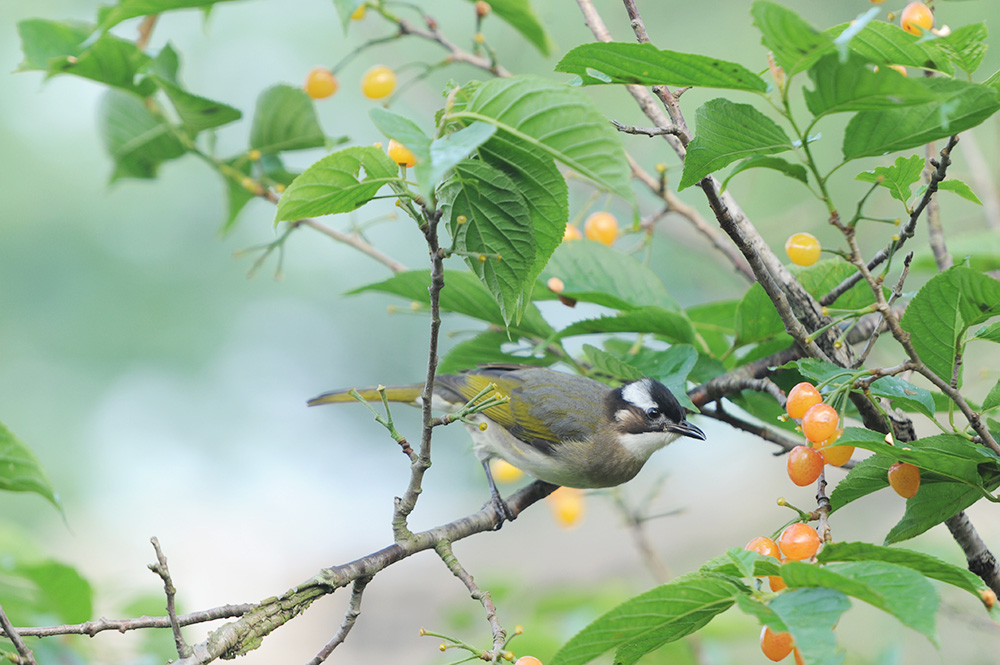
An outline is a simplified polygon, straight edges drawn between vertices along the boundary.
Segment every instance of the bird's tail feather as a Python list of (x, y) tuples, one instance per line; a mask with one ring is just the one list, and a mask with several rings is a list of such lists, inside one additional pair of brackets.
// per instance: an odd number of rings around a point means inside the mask
[[(394, 386), (384, 388), (388, 401), (417, 405), (419, 397), (423, 390), (423, 384), (414, 384), (406, 386)], [(326, 404), (352, 402), (356, 400), (347, 389), (327, 392), (310, 400), (306, 403), (310, 406)], [(377, 388), (365, 388), (356, 390), (365, 401), (381, 402), (381, 396)]]

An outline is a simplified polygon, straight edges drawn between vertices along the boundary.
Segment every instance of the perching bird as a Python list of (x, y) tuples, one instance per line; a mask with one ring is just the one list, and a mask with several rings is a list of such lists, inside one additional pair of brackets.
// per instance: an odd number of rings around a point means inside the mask
[[(440, 375), (435, 378), (432, 406), (440, 411), (456, 412), (492, 383), (500, 395), (509, 397), (509, 401), (468, 417), (466, 426), (472, 438), (476, 454), (485, 469), (495, 507), (504, 518), (513, 518), (494, 484), (488, 461), (499, 457), (537, 479), (557, 485), (581, 488), (611, 487), (633, 479), (652, 454), (680, 436), (705, 440), (703, 431), (686, 421), (684, 410), (669, 390), (660, 382), (646, 377), (614, 389), (587, 377), (526, 365), (490, 364), (453, 375)], [(387, 399), (419, 407), (423, 384), (386, 388)], [(353, 401), (347, 390), (328, 392), (309, 401), (309, 406)], [(376, 389), (358, 390), (363, 398), (372, 402), (381, 399)]]

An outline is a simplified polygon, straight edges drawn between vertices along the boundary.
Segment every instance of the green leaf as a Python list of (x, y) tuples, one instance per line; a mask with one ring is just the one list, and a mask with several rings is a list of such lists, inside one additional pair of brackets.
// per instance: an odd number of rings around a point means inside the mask
[(879, 184), (888, 189), (892, 197), (906, 204), (912, 194), (912, 185), (919, 181), (925, 165), (925, 159), (917, 154), (908, 158), (900, 156), (896, 158), (894, 165), (890, 167), (876, 167), (872, 170), (859, 173), (855, 179), (860, 181)]
[(185, 90), (179, 85), (169, 80), (152, 74), (149, 79), (154, 81), (164, 92), (170, 100), (182, 122), (185, 130), (194, 135), (204, 130), (224, 125), (239, 120), (242, 116), (240, 111), (228, 105), (195, 95)]
[(751, 12), (754, 25), (762, 32), (762, 44), (772, 52), (775, 60), (789, 76), (808, 69), (820, 58), (834, 48), (832, 38), (816, 30), (792, 10), (772, 2), (758, 0), (752, 4)]
[(722, 97), (707, 102), (698, 109), (696, 117), (696, 134), (689, 146), (678, 191), (695, 184), (706, 176), (737, 160), (757, 155), (772, 154), (792, 149), (792, 144), (784, 130), (762, 113), (750, 105), (733, 103)]
[(529, 0), (488, 0), (494, 14), (512, 27), (534, 46), (539, 50), (542, 55), (548, 56), (554, 48), (551, 38), (546, 29), (544, 24), (538, 16)]
[(565, 644), (551, 661), (551, 665), (581, 665), (612, 648), (616, 649), (615, 662), (624, 665), (632, 665), (643, 655), (661, 646), (699, 630), (718, 614), (729, 608), (742, 589), (724, 577), (696, 573), (687, 575), (628, 600), (597, 619)]
[(578, 321), (568, 326), (559, 332), (558, 339), (584, 334), (625, 332), (652, 333), (660, 336), (673, 343), (692, 343), (694, 339), (694, 331), (691, 323), (682, 312), (669, 311), (658, 307), (644, 307), (629, 310), (614, 316), (606, 316)]
[[(840, 617), (850, 606), (850, 602), (846, 596), (838, 590), (826, 588), (801, 588), (783, 591), (766, 606), (779, 620), (785, 629), (790, 632), (795, 643), (799, 648), (806, 662), (812, 665), (839, 665), (843, 660), (843, 654), (837, 647), (833, 629)], [(746, 603), (741, 603), (742, 610)]]
[[(223, 180), (226, 188), (227, 200), (227, 214), (222, 226), (222, 233), (227, 233), (234, 228), (239, 214), (246, 205), (256, 196), (243, 186), (242, 182), (232, 177), (223, 175)], [(224, 161), (226, 165), (245, 176), (249, 176), (251, 171), (251, 163), (243, 156)]]
[(895, 376), (885, 376), (872, 383), (870, 388), (873, 395), (890, 399), (895, 407), (910, 411), (916, 411), (928, 417), (933, 418), (935, 407), (933, 397), (929, 391), (906, 381)]
[[(448, 225), (457, 251), (473, 253), (464, 257), (466, 262), (487, 288), (499, 305), (506, 324), (520, 319), (524, 309), (530, 302), (530, 289), (538, 275), (533, 271), (535, 245), (529, 210), (523, 197), (510, 179), (500, 170), (482, 161), (467, 160), (455, 166), (455, 174), (441, 189), (443, 219)], [(478, 258), (481, 254), (487, 257), (482, 263)], [(465, 216), (465, 222), (460, 224), (457, 219)], [(492, 257), (499, 254), (500, 261)]]
[(60, 503), (39, 461), (28, 447), (0, 422), (0, 490), (22, 492), (33, 492), (45, 498), (61, 510)]
[(767, 92), (767, 85), (760, 76), (738, 64), (705, 56), (658, 49), (649, 43), (598, 42), (581, 45), (569, 51), (555, 67), (555, 71), (577, 74), (584, 85), (605, 84), (621, 84), (689, 86), (741, 90), (755, 92)]
[(988, 35), (987, 27), (983, 22), (959, 27), (946, 36), (934, 41), (949, 57), (955, 65), (970, 75), (978, 69), (984, 59), (987, 48), (985, 41)]
[(939, 95), (939, 101), (892, 110), (859, 112), (848, 124), (842, 147), (844, 159), (849, 160), (909, 149), (962, 132), (979, 124), (994, 114), (1000, 107), (997, 97), (997, 90), (992, 87), (942, 78), (932, 78), (925, 81), (926, 86)]
[[(907, 500), (905, 513), (901, 519), (885, 537), (885, 544), (897, 543), (918, 536), (934, 526), (943, 522), (969, 507), (982, 498), (982, 493), (979, 489), (954, 483), (930, 483), (922, 482), (920, 489), (914, 497)], [(994, 481), (988, 489), (994, 490), (998, 484)]]
[[(955, 71), (948, 58), (937, 45), (939, 40), (930, 41), (902, 30), (897, 24), (880, 21), (871, 21), (856, 35), (850, 41), (848, 48), (873, 63), (890, 65), (894, 64), (937, 71), (950, 75)], [(836, 38), (849, 28), (851, 24), (845, 23), (829, 29), (824, 34), (831, 38)]]
[(337, 11), (345, 32), (347, 31), (347, 26), (350, 24), (352, 15), (365, 0), (334, 0), (334, 5)]
[(118, 0), (117, 4), (99, 9), (99, 29), (107, 30), (121, 22), (131, 18), (160, 13), (173, 10), (193, 8), (209, 8), (218, 3), (232, 0)]
[(538, 357), (504, 352), (502, 346), (512, 344), (506, 331), (500, 330), (488, 330), (455, 345), (442, 359), (438, 366), (438, 374), (453, 374), (486, 363), (510, 363), (548, 366), (554, 363), (559, 359), (549, 355)]
[[(370, 146), (347, 148), (324, 157), (312, 165), (296, 178), (281, 196), (277, 208), (275, 222), (292, 221), (306, 217), (334, 214), (352, 211), (369, 202), (386, 183), (398, 179), (398, 168), (381, 149)], [(359, 179), (362, 169), (366, 175)]]
[(456, 132), (451, 133), (432, 141), (416, 124), (404, 117), (380, 108), (371, 110), (370, 115), (375, 125), (389, 138), (394, 139), (408, 148), (416, 157), (416, 164), (413, 168), (421, 193), (429, 197), (432, 191), (446, 174), (473, 151), (488, 140), (497, 131), (495, 126), (481, 122), (476, 122)]
[(911, 334), (911, 341), (922, 361), (943, 380), (951, 382), (956, 354), (968, 327), (981, 323), (1000, 313), (1000, 282), (964, 266), (958, 265), (937, 275), (925, 284), (909, 304), (901, 322), (903, 328)]
[[(842, 259), (824, 259), (809, 267), (792, 266), (792, 272), (808, 292), (817, 298), (824, 296), (848, 277), (856, 273), (856, 268)], [(863, 285), (859, 283), (839, 296), (832, 305), (844, 309), (860, 309), (874, 303), (874, 297), (867, 285)], [(888, 295), (888, 288), (883, 291)]]
[(898, 108), (904, 106), (929, 103), (937, 99), (937, 95), (918, 80), (911, 80), (885, 65), (876, 71), (867, 60), (853, 53), (846, 62), (842, 62), (837, 54), (830, 54), (820, 59), (807, 73), (816, 88), (803, 90), (807, 107), (814, 116), (819, 117), (834, 113)]
[(826, 563), (840, 561), (881, 561), (907, 567), (916, 571), (925, 576), (963, 589), (978, 597), (978, 590), (983, 587), (983, 581), (968, 569), (951, 564), (925, 553), (900, 548), (880, 546), (863, 542), (835, 542), (826, 544), (818, 556), (819, 563)]
[(964, 182), (958, 179), (953, 178), (949, 178), (938, 183), (938, 191), (950, 191), (965, 199), (982, 206), (982, 203), (969, 186)]
[(543, 279), (557, 277), (564, 281), (565, 289), (561, 294), (579, 301), (590, 302), (612, 308), (624, 310), (652, 306), (671, 311), (680, 311), (679, 305), (668, 292), (662, 280), (650, 269), (634, 257), (594, 241), (578, 240), (563, 243), (554, 254), (543, 272)]
[(93, 618), (92, 591), (90, 584), (75, 568), (50, 560), (34, 563), (21, 563), (14, 568), (14, 573), (33, 584), (33, 600), (39, 614), (57, 617), (57, 621), (69, 624), (85, 622)]
[(820, 566), (799, 562), (789, 562), (781, 567), (781, 577), (791, 587), (817, 587), (836, 590), (865, 602), (896, 617), (905, 625), (925, 635), (933, 642), (937, 640), (935, 620), (939, 602), (936, 591), (924, 575), (907, 567), (881, 561), (858, 561)]
[(640, 379), (644, 376), (640, 370), (629, 363), (611, 354), (592, 345), (584, 344), (583, 349), (592, 368), (594, 373), (603, 375), (618, 381), (632, 381)]
[(858, 461), (845, 478), (839, 481), (830, 495), (831, 505), (831, 511), (836, 511), (854, 501), (889, 486), (887, 478), (888, 469), (896, 460), (876, 455)]
[(99, 129), (105, 146), (115, 165), (111, 179), (112, 183), (120, 178), (132, 178), (151, 179), (156, 177), (159, 166), (165, 162), (186, 154), (186, 149), (174, 132), (174, 128), (149, 111), (142, 99), (126, 92), (112, 89), (105, 93), (99, 109)]
[(312, 100), (304, 90), (288, 85), (280, 84), (263, 91), (258, 97), (250, 133), (250, 147), (268, 153), (322, 147), (326, 144), (326, 138), (318, 122)]
[[(473, 273), (449, 270), (444, 273), (446, 286), (440, 293), (440, 307), (445, 311), (458, 313), (503, 327), (504, 320), (498, 306), (489, 293)], [(430, 271), (423, 270), (399, 273), (384, 281), (363, 286), (350, 291), (348, 295), (371, 291), (383, 292), (400, 296), (408, 300), (429, 304)], [(510, 327), (511, 334), (545, 339), (555, 332), (533, 304), (527, 308), (521, 322)]]
[(764, 340), (784, 332), (785, 328), (780, 316), (762, 286), (758, 283), (754, 283), (740, 301), (735, 313), (736, 344), (745, 345)]
[(791, 163), (780, 157), (756, 155), (745, 159), (734, 167), (722, 183), (722, 190), (726, 188), (730, 180), (739, 173), (754, 168), (766, 168), (778, 171), (807, 185), (808, 179), (807, 171), (804, 165)]
[(687, 308), (686, 313), (697, 333), (705, 340), (714, 356), (719, 356), (727, 351), (736, 335), (735, 324), (736, 311), (739, 301), (735, 300), (729, 300), (718, 302), (707, 303)]
[(973, 335), (973, 339), (981, 339), (996, 342), (1000, 342), (1000, 321), (981, 328)]
[(684, 407), (694, 411), (698, 410), (686, 395), (688, 379), (699, 359), (698, 353), (692, 346), (684, 344), (675, 344), (665, 350), (642, 348), (637, 352), (633, 352), (632, 345), (622, 340), (611, 339), (605, 342), (605, 349), (614, 356), (627, 363), (638, 370), (642, 376), (657, 379), (667, 387)]
[(30, 19), (18, 23), (24, 55), (19, 71), (39, 70), (47, 72), (50, 77), (60, 74), (71, 74), (146, 96), (152, 92), (151, 85), (135, 84), (136, 75), (151, 60), (134, 43), (108, 34), (102, 35), (92, 43), (87, 44), (94, 27), (74, 22), (64, 23), (39, 19)]
[(699, 572), (706, 573), (716, 573), (733, 577), (744, 577), (772, 575), (779, 575), (781, 564), (776, 558), (762, 555), (757, 552), (734, 547), (729, 549), (726, 554), (712, 558), (700, 567)]
[(151, 73), (174, 83), (180, 83), (178, 78), (180, 65), (179, 55), (168, 41), (154, 59), (150, 62), (149, 69)]
[(511, 143), (517, 151), (541, 152), (630, 202), (634, 196), (629, 183), (631, 172), (619, 136), (603, 115), (581, 90), (535, 77), (519, 76), (505, 79), (496, 79), (479, 84), (464, 110), (457, 110), (446, 116), (451, 120), (482, 121), (497, 127), (497, 133), (486, 145), (515, 162), (518, 156), (497, 145), (496, 141)]
[(987, 411), (1000, 406), (1000, 380), (991, 389), (982, 405), (982, 410)]

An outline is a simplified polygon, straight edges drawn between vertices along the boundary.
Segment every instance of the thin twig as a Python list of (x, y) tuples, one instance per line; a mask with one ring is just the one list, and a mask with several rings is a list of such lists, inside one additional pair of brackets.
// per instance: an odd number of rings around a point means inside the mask
[(702, 408), (698, 413), (728, 424), (736, 428), (754, 435), (764, 440), (778, 445), (781, 449), (776, 455), (787, 453), (797, 446), (802, 445), (802, 441), (784, 433), (759, 424), (750, 422), (724, 411), (720, 405), (713, 409)]
[[(873, 348), (882, 331), (887, 329), (882, 314), (877, 314), (878, 320), (873, 332), (861, 354), (857, 358), (853, 366), (855, 368), (860, 368)], [(903, 268), (895, 286), (888, 301), (888, 305), (891, 311), (896, 301), (902, 296), (902, 287), (908, 275), (914, 252), (910, 251), (904, 259)]]
[[(938, 183), (945, 179), (947, 170), (951, 163), (950, 155), (952, 150), (958, 143), (958, 135), (951, 137), (940, 153), (940, 159), (936, 164), (935, 169), (931, 175), (929, 183), (919, 203), (914, 208), (906, 224), (898, 235), (898, 239), (891, 241), (889, 245), (878, 252), (866, 265), (868, 271), (872, 271), (892, 255), (901, 249), (907, 240), (914, 235), (917, 220), (938, 188)], [(830, 305), (841, 295), (863, 279), (860, 273), (855, 272), (835, 287), (828, 293), (819, 299), (819, 303), (824, 306)]]
[(397, 19), (397, 24), (401, 35), (413, 35), (437, 43), (449, 51), (449, 56), (452, 61), (468, 64), (500, 77), (510, 77), (512, 73), (488, 58), (475, 55), (462, 49), (448, 39), (437, 29), (436, 24), (428, 29), (423, 29), (416, 26), (404, 19)]
[(176, 589), (173, 584), (169, 571), (166, 558), (156, 537), (152, 537), (151, 541), (157, 557), (157, 563), (148, 565), (149, 569), (158, 575), (163, 581), (167, 604), (166, 608), (174, 638), (176, 649), (180, 658), (188, 658), (192, 652), (191, 648), (185, 641), (181, 632), (176, 611), (175, 601)]
[(403, 264), (393, 259), (363, 240), (359, 235), (340, 232), (313, 219), (306, 218), (294, 223), (303, 224), (337, 241), (350, 246), (375, 259), (387, 267), (394, 273), (406, 272), (408, 268)]
[(684, 131), (675, 126), (657, 127), (640, 127), (629, 125), (625, 125), (613, 119), (609, 120), (616, 128), (619, 132), (635, 135), (642, 135), (652, 137), (667, 135), (671, 135), (678, 136)]
[(473, 577), (462, 565), (455, 556), (449, 541), (441, 540), (435, 548), (439, 556), (452, 573), (465, 584), (473, 599), (481, 603), (486, 612), (486, 618), (491, 628), (493, 639), (493, 648), (490, 653), (484, 655), (483, 659), (495, 663), (501, 658), (506, 640), (506, 632), (499, 622), (496, 610), (489, 591), (484, 591), (478, 587)]
[[(153, 617), (144, 616), (132, 619), (102, 619), (76, 624), (70, 624), (42, 627), (24, 627), (16, 629), (22, 636), (39, 637), (50, 637), (60, 635), (84, 635), (92, 637), (101, 632), (112, 630), (122, 633), (133, 630), (156, 628), (170, 628), (172, 624), (170, 617)], [(257, 606), (253, 604), (236, 604), (176, 616), (176, 623), (182, 627), (216, 620), (241, 617)]]
[[(939, 272), (952, 267), (953, 261), (946, 247), (944, 232), (941, 220), (939, 203), (936, 195), (932, 195), (929, 199), (927, 204), (928, 238)], [(929, 185), (935, 169), (931, 165), (934, 152), (934, 142), (929, 142), (926, 147), (928, 164), (925, 168), (922, 175), (925, 182)]]
[(140, 51), (145, 49), (148, 45), (152, 35), (153, 30), (159, 17), (159, 14), (151, 14), (144, 17), (139, 26), (138, 33), (138, 37), (136, 41), (136, 45)]
[(337, 646), (344, 642), (360, 614), (362, 597), (370, 578), (359, 578), (352, 584), (352, 595), (342, 623), (338, 630), (333, 637), (307, 665), (320, 665), (329, 657)]
[(11, 641), (14, 645), (20, 657), (19, 662), (23, 665), (37, 665), (31, 649), (27, 647), (18, 630), (14, 628), (1, 605), (0, 607), (0, 628), (3, 632)]

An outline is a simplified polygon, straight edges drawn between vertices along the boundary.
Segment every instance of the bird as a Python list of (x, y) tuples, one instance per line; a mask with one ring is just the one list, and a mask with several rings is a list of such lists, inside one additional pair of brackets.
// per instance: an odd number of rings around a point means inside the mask
[[(481, 365), (458, 373), (438, 375), (434, 381), (432, 408), (453, 414), (492, 386), (501, 398), (509, 399), (463, 419), (473, 442), (473, 448), (486, 473), (494, 507), (503, 522), (514, 517), (496, 487), (489, 464), (492, 459), (502, 459), (535, 478), (553, 485), (580, 488), (606, 488), (624, 483), (634, 478), (653, 453), (682, 436), (705, 441), (705, 432), (686, 420), (684, 409), (668, 388), (656, 379), (646, 377), (612, 388), (592, 378), (531, 365), (498, 363)], [(387, 400), (420, 407), (424, 383), (384, 388)], [(308, 400), (308, 406), (355, 401), (348, 390), (335, 390)], [(370, 388), (357, 391), (368, 402), (382, 399), (378, 389)]]

